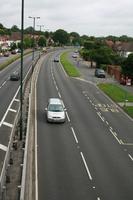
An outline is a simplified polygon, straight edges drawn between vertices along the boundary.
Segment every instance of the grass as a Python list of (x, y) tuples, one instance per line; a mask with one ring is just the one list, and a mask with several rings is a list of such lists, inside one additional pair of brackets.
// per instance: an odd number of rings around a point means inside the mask
[[(133, 102), (133, 95), (125, 90), (118, 86), (117, 85), (104, 83), (105, 84), (101, 83), (103, 84), (98, 84), (98, 87), (104, 92), (113, 100), (118, 103), (121, 102), (125, 102), (125, 100), (129, 100), (126, 102)], [(131, 106), (125, 105), (127, 106), (123, 106), (123, 110), (131, 117), (133, 118), (133, 106)]]
[(126, 113), (133, 118), (133, 106), (126, 106), (123, 108)]
[(133, 102), (133, 95), (120, 87), (114, 84), (104, 83), (100, 83), (102, 84), (98, 84), (98, 87), (107, 94), (110, 98), (116, 102), (124, 102), (125, 100), (125, 99), (129, 101), (127, 102)]
[[(20, 54), (18, 55), (17, 55), (13, 57), (8, 59), (4, 62), (1, 64), (0, 65), (0, 71), (9, 65), (14, 62), (18, 59), (20, 58), (21, 54)], [(24, 55), (26, 55), (32, 52), (31, 50), (27, 50), (29, 51), (25, 51)]]
[(67, 55), (68, 57), (68, 52), (64, 52), (61, 56), (60, 59), (62, 66), (63, 64), (64, 69), (69, 76), (74, 77), (79, 77), (80, 76), (80, 72), (78, 70), (75, 66), (76, 65), (74, 65), (69, 61)]

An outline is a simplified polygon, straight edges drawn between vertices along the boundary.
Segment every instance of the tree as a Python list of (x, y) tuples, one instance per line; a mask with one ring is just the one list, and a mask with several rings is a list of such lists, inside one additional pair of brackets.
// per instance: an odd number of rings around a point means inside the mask
[(67, 45), (69, 41), (69, 34), (65, 31), (61, 29), (58, 29), (58, 30), (54, 32), (53, 37), (54, 42), (55, 42), (60, 45)]
[(14, 24), (11, 28), (11, 31), (14, 32), (20, 32), (19, 28), (15, 25)]
[(41, 36), (38, 41), (38, 45), (41, 47), (47, 46), (46, 45), (46, 41), (45, 37)]
[(122, 65), (122, 73), (127, 76), (132, 77), (133, 77), (133, 53), (129, 55), (125, 60)]

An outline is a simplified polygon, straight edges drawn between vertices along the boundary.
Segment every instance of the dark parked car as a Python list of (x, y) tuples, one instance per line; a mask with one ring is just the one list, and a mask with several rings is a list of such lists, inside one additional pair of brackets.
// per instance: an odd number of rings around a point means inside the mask
[(105, 78), (105, 71), (102, 69), (96, 68), (95, 71), (95, 76), (99, 78)]
[(13, 72), (10, 76), (10, 80), (14, 81), (18, 81), (20, 79), (20, 75), (19, 72)]

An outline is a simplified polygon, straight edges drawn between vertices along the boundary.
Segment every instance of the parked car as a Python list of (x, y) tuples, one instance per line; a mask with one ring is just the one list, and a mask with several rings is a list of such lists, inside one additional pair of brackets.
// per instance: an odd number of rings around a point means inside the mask
[(61, 122), (65, 122), (65, 117), (66, 119), (65, 112), (65, 108), (64, 108), (62, 100), (58, 98), (51, 98), (48, 100), (48, 104), (46, 109), (45, 107), (47, 121), (50, 122), (54, 122), (56, 123)]
[(10, 76), (10, 80), (13, 81), (18, 81), (20, 79), (20, 75), (19, 72), (13, 72)]
[(78, 57), (78, 53), (74, 53), (72, 56), (73, 58), (77, 58)]
[(9, 57), (9, 52), (6, 52), (2, 55), (4, 55), (4, 57)]
[(97, 68), (95, 70), (95, 76), (99, 78), (105, 78), (105, 71), (103, 69)]

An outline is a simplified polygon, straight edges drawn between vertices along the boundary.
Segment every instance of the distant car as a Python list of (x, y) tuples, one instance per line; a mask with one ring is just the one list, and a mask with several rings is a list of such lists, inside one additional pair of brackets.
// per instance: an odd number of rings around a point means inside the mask
[(105, 78), (105, 71), (102, 69), (96, 68), (95, 71), (95, 76), (99, 78)]
[(74, 53), (72, 56), (73, 58), (77, 58), (78, 57), (78, 53)]
[(13, 81), (18, 81), (20, 79), (20, 75), (19, 72), (13, 72), (10, 76), (10, 80)]
[(57, 57), (55, 57), (53, 61), (55, 62), (59, 62), (59, 58)]
[(45, 108), (47, 121), (50, 122), (54, 122), (56, 123), (61, 122), (65, 122), (65, 117), (66, 119), (65, 114), (65, 108), (64, 108), (62, 100), (58, 98), (50, 98), (48, 102), (47, 108)]

